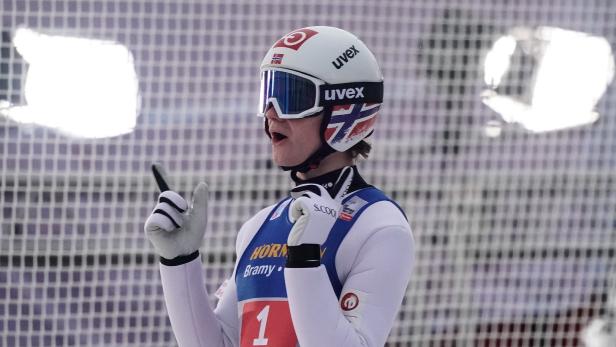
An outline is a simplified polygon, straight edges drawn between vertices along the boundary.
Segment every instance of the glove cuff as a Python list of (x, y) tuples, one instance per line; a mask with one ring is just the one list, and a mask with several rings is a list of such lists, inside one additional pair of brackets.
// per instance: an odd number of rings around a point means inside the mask
[(160, 259), (160, 263), (167, 266), (177, 266), (185, 264), (195, 259), (199, 256), (199, 252), (198, 250), (188, 255), (181, 255), (177, 257), (170, 259), (165, 258), (161, 256)]
[(285, 267), (290, 268), (301, 268), (320, 267), (321, 261), (320, 244), (302, 244), (297, 246), (287, 246), (287, 256), (286, 263)]

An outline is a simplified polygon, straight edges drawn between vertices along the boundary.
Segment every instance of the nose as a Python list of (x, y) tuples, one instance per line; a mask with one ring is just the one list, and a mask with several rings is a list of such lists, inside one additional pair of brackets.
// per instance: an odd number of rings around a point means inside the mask
[(274, 107), (270, 104), (267, 109), (265, 113), (265, 117), (269, 120), (272, 121), (279, 121), (283, 120), (280, 118), (279, 117)]

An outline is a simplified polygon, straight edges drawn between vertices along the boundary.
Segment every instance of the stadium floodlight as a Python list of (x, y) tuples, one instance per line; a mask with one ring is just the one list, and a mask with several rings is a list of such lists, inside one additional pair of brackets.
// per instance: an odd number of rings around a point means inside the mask
[(539, 27), (535, 29), (520, 27), (514, 29), (508, 34), (497, 39), (486, 56), (484, 64), (484, 80), (488, 87), (482, 94), (482, 102), (501, 115), (506, 123), (520, 123), (524, 128), (533, 132), (544, 132), (565, 129), (595, 122), (600, 116), (594, 109), (597, 103), (614, 77), (614, 59), (609, 42), (605, 38), (553, 27)]
[(603, 313), (602, 316), (592, 319), (588, 325), (581, 331), (581, 339), (585, 347), (611, 347), (616, 346), (616, 275), (612, 274), (608, 281), (607, 299), (606, 306), (602, 308)]
[(616, 346), (616, 332), (614, 332), (614, 322), (606, 318), (597, 318), (592, 320), (583, 330), (581, 334), (581, 339), (585, 347), (611, 347)]
[(77, 137), (96, 138), (116, 136), (130, 132), (134, 129), (140, 108), (138, 81), (131, 52), (124, 46), (116, 42), (73, 37), (46, 35), (27, 28), (20, 28), (15, 31), (13, 43), (18, 51), (29, 65), (24, 88), (26, 104), (6, 106), (1, 110), (3, 115), (19, 123), (33, 124), (53, 128), (66, 135)]

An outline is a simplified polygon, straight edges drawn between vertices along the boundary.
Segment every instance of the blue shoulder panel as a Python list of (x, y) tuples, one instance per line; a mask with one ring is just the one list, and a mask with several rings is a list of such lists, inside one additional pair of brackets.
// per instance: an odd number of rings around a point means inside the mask
[[(369, 187), (358, 191), (352, 194), (343, 201), (343, 207), (338, 220), (330, 233), (328, 238), (322, 247), (324, 252), (322, 259), (322, 263), (326, 266), (327, 271), (335, 293), (339, 298), (342, 288), (342, 284), (338, 277), (335, 265), (335, 258), (339, 247), (343, 240), (351, 229), (355, 222), (364, 210), (371, 205), (377, 202), (386, 200), (394, 202), (377, 188)], [(396, 203), (395, 205), (404, 213)]]

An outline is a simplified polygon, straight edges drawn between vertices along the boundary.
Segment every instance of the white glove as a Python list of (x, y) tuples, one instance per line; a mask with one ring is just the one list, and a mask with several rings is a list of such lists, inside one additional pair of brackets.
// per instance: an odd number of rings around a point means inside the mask
[(353, 177), (353, 169), (350, 167), (346, 167), (342, 171), (332, 189), (333, 199), (323, 186), (311, 183), (299, 185), (291, 190), (291, 196), (295, 200), (290, 204), (289, 215), (290, 220), (294, 224), (288, 237), (287, 244), (290, 246), (297, 246), (301, 244), (317, 244), (322, 245), (327, 239), (329, 233), (338, 218), (338, 215), (342, 206), (341, 201), (347, 193)]
[[(198, 250), (201, 244), (205, 230), (207, 218), (208, 185), (202, 181), (195, 189), (192, 196), (190, 207), (185, 199), (175, 192), (168, 190), (162, 192), (159, 196), (158, 203), (145, 223), (144, 228), (146, 235), (159, 255), (164, 258), (169, 259), (191, 254)], [(167, 188), (163, 170), (158, 164), (154, 164), (153, 170), (158, 169), (160, 175), (157, 180), (161, 189)]]

